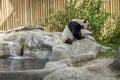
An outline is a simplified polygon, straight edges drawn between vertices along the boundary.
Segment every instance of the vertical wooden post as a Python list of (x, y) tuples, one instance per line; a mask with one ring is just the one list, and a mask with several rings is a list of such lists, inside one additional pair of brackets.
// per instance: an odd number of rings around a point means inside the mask
[(24, 3), (25, 7), (25, 25), (27, 25), (27, 12), (26, 8), (27, 10), (27, 5), (26, 0), (25, 1), (25, 5)]

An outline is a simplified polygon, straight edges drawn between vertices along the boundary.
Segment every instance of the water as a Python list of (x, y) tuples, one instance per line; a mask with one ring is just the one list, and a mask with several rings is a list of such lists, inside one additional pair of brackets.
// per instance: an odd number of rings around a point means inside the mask
[(27, 56), (20, 56), (16, 55), (18, 56), (10, 56), (7, 58), (12, 59), (35, 59), (35, 58)]
[(10, 53), (11, 56), (17, 56), (14, 46), (13, 42), (8, 42), (8, 46)]
[(15, 48), (15, 46), (13, 42), (8, 42), (8, 45), (10, 56), (4, 59), (2, 59), (4, 58), (0, 59), (0, 71), (8, 71), (23, 70), (35, 70), (44, 68), (44, 67), (46, 63), (47, 61), (48, 63), (48, 59), (39, 59), (27, 56), (19, 56), (16, 51)]
[(44, 68), (45, 64), (47, 64), (45, 63), (49, 61), (45, 59), (38, 59), (32, 58), (28, 58), (22, 59), (24, 58), (20, 59), (14, 59), (16, 58), (12, 59), (14, 58), (8, 58), (6, 59), (0, 59), (0, 71), (6, 71), (10, 70), (8, 71), (22, 70), (35, 70)]

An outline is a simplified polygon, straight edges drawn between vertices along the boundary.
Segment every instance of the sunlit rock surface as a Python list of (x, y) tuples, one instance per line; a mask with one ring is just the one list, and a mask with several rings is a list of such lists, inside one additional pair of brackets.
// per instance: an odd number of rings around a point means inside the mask
[(46, 76), (43, 80), (87, 80), (84, 73), (82, 72), (78, 69), (74, 67), (67, 67), (69, 68), (65, 68), (57, 70), (54, 72)]

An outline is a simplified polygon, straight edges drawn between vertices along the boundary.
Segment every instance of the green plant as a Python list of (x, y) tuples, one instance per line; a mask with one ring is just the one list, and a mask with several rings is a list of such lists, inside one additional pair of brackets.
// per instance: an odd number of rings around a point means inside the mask
[[(91, 24), (92, 27), (91, 28), (92, 31), (95, 36), (96, 40), (97, 39), (101, 38), (102, 33), (101, 30), (104, 26), (104, 24), (108, 18), (108, 17), (110, 14), (106, 12), (105, 11), (100, 9), (101, 7), (102, 2), (103, 4), (103, 0), (90, 0), (92, 1), (87, 4), (88, 6), (84, 9), (86, 9), (88, 15), (86, 16), (85, 14), (84, 17), (85, 15)], [(87, 0), (85, 0), (84, 2), (85, 4)]]
[(120, 43), (120, 17), (119, 15), (117, 19), (114, 19), (115, 23), (115, 28), (108, 33), (104, 38), (105, 41), (113, 43)]
[(97, 55), (97, 57), (110, 57), (110, 56), (114, 57), (118, 54), (118, 50), (119, 44), (111, 43), (100, 41), (96, 41), (100, 44), (108, 47), (110, 47), (115, 51), (109, 52), (102, 52)]
[(64, 11), (57, 11), (59, 12), (55, 13), (54, 9), (49, 9), (49, 11), (50, 17), (45, 19), (45, 24), (44, 22), (43, 26), (48, 27), (50, 27), (50, 31), (62, 31), (69, 21), (71, 21), (71, 19), (78, 17), (79, 19), (78, 15), (79, 15), (76, 6), (75, 8), (77, 1), (77, 0), (72, 1), (74, 0), (70, 0), (70, 2), (67, 0), (66, 1), (66, 5), (68, 6), (66, 6)]
[(120, 74), (114, 76), (118, 79), (120, 79)]
[(110, 35), (109, 42), (116, 43), (120, 44), (120, 16), (118, 16), (118, 18), (116, 22), (116, 26), (114, 30), (112, 31)]
[[(51, 16), (50, 17), (45, 19), (45, 23), (44, 26), (50, 27), (50, 31), (62, 31), (69, 21), (70, 21), (75, 18), (84, 18), (88, 19), (89, 23), (90, 21), (91, 27), (93, 29), (91, 29), (94, 34), (96, 39), (99, 39), (100, 38), (102, 33), (101, 30), (103, 26), (109, 15), (108, 13), (103, 10), (99, 9), (101, 8), (101, 4), (105, 1), (101, 0), (84, 0), (83, 3), (80, 4), (76, 6), (76, 4), (77, 4), (79, 0), (66, 0), (66, 6), (64, 11), (60, 11), (56, 13), (55, 14), (53, 9), (50, 9), (49, 12)], [(63, 27), (60, 27), (61, 26)]]

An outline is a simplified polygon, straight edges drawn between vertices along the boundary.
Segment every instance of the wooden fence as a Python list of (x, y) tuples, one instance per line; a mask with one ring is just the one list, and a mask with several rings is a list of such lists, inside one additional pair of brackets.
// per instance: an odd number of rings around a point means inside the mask
[[(49, 17), (48, 9), (53, 8), (55, 11), (56, 12), (64, 9), (65, 5), (65, 0), (0, 0), (0, 28), (1, 30), (5, 30), (13, 28), (19, 26), (27, 25), (40, 26), (44, 21), (44, 19)], [(106, 11), (107, 11), (114, 14), (119, 15), (120, 13), (120, 0), (106, 0), (108, 1), (104, 3), (101, 8), (106, 9)], [(83, 0), (79, 0), (81, 1)]]
[(29, 25), (33, 25), (37, 26), (41, 25), (44, 21), (45, 18), (49, 17), (48, 10), (51, 8), (55, 9), (55, 11), (58, 11), (63, 9), (64, 8), (65, 0), (0, 0), (0, 29), (5, 30), (13, 28), (18, 26)]

